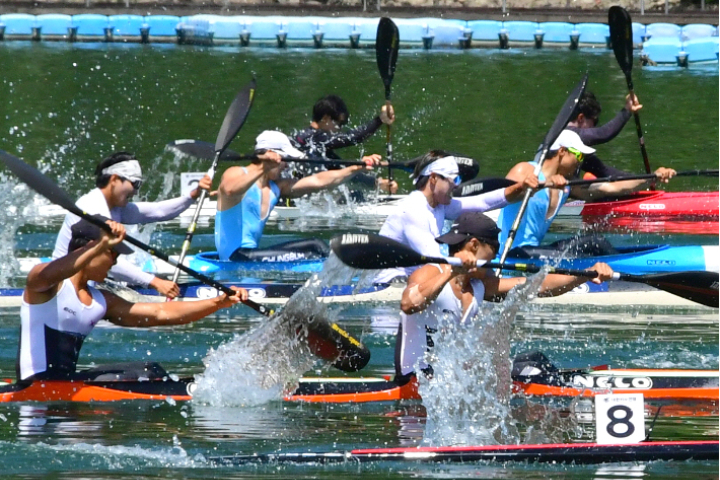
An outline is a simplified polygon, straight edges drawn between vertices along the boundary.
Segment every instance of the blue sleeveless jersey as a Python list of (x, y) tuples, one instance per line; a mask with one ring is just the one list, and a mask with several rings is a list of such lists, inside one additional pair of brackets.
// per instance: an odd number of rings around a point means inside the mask
[(280, 190), (275, 182), (270, 181), (269, 185), (271, 189), (268, 212), (265, 218), (261, 218), (261, 208), (262, 192), (256, 182), (245, 194), (241, 202), (228, 210), (216, 212), (215, 223), (215, 243), (221, 260), (228, 260), (231, 254), (239, 248), (257, 248), (268, 218), (279, 200)]
[[(535, 193), (531, 198), (524, 214), (512, 245), (512, 248), (526, 246), (539, 246), (557, 214), (569, 197), (569, 188), (563, 189), (556, 209), (548, 219), (546, 217), (550, 203), (550, 189), (544, 188)], [(501, 231), (499, 236), (500, 246), (500, 251), (503, 251), (506, 240), (521, 206), (522, 202), (516, 202), (505, 207), (501, 210), (498, 221)], [(541, 172), (538, 176), (540, 183), (545, 181), (545, 176)], [(537, 162), (531, 161), (531, 165), (536, 166)]]

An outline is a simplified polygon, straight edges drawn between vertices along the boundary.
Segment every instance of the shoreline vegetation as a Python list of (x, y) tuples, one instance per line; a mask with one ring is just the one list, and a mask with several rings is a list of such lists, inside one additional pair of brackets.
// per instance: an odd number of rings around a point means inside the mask
[(78, 14), (83, 13), (156, 15), (160, 14), (177, 15), (210, 14), (229, 15), (272, 15), (305, 16), (310, 15), (339, 17), (348, 16), (363, 16), (374, 17), (385, 15), (398, 18), (433, 17), (467, 20), (483, 19), (494, 20), (524, 20), (541, 22), (560, 21), (575, 23), (584, 22), (597, 22), (606, 23), (608, 7), (619, 4), (628, 9), (633, 16), (633, 20), (644, 24), (662, 22), (679, 24), (700, 23), (718, 25), (718, 0), (668, 0), (666, 13), (666, 0), (644, 0), (644, 15), (640, 9), (640, 2), (635, 0), (507, 0), (417, 0), (198, 0), (2, 0), (0, 4), (0, 14), (15, 13), (41, 14), (48, 13)]

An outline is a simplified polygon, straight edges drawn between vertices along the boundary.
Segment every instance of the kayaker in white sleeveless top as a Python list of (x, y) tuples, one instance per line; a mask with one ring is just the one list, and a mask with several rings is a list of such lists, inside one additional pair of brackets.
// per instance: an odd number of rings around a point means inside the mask
[[(401, 301), (401, 322), (397, 333), (395, 362), (397, 382), (407, 381), (417, 365), (427, 375), (432, 376), (432, 367), (423, 361), (426, 350), (432, 345), (431, 334), (443, 316), (459, 322), (477, 315), (479, 308), (478, 304), (483, 300), (497, 301), (504, 297), (513, 287), (526, 281), (525, 277), (497, 278), (493, 271), (476, 267), (477, 261), (490, 261), (497, 255), (499, 246), (498, 237), (499, 229), (493, 220), (481, 213), (472, 212), (461, 215), (448, 233), (438, 237), (436, 242), (449, 245), (450, 255), (459, 258), (463, 264), (462, 268), (431, 264), (415, 270), (410, 276)], [(546, 296), (560, 295), (587, 281), (588, 278), (553, 274), (547, 275), (541, 286), (539, 294)], [(598, 263), (589, 269), (597, 271), (599, 276), (592, 280), (598, 284), (612, 277), (613, 271), (607, 264)]]
[(72, 225), (68, 254), (53, 261), (37, 265), (29, 272), (22, 300), (17, 375), (18, 382), (31, 382), (35, 380), (64, 380), (80, 378), (76, 370), (80, 349), (85, 338), (99, 320), (106, 319), (118, 326), (145, 327), (186, 324), (203, 318), (222, 308), (227, 308), (248, 298), (246, 289), (233, 288), (237, 293), (231, 297), (224, 295), (211, 299), (189, 302), (131, 303), (112, 293), (89, 286), (87, 282), (102, 282), (120, 254), (132, 253), (132, 249), (122, 243), (126, 229), (120, 224), (97, 214), (95, 217), (107, 223), (113, 230), (111, 236), (84, 219)]

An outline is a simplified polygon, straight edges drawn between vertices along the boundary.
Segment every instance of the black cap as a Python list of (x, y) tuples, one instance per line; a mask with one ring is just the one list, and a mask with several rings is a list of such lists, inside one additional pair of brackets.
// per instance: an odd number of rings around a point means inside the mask
[[(90, 241), (95, 240), (99, 240), (101, 237), (101, 229), (94, 224), (86, 220), (82, 219), (71, 227), (72, 237), (70, 241), (68, 250), (72, 251), (85, 245)], [(120, 254), (132, 254), (133, 250), (123, 242), (113, 247), (114, 251)], [(104, 223), (109, 219), (101, 215), (97, 214), (96, 215), (92, 215), (92, 217), (101, 221)]]
[(459, 216), (453, 224), (449, 232), (436, 238), (436, 242), (451, 245), (456, 245), (470, 238), (476, 238), (482, 241), (497, 242), (500, 229), (494, 221), (484, 214), (477, 212), (468, 212)]

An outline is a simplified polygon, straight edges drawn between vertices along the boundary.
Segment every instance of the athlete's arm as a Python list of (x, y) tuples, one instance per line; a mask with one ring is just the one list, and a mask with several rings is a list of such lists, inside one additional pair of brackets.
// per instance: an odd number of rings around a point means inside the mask
[(338, 186), (353, 177), (356, 173), (373, 167), (378, 165), (381, 157), (378, 155), (372, 155), (362, 158), (366, 165), (362, 166), (353, 165), (339, 170), (331, 170), (318, 173), (298, 180), (293, 182), (286, 181), (278, 182), (282, 196), (292, 198), (300, 197), (306, 194)]
[(627, 107), (620, 110), (614, 118), (602, 126), (590, 128), (573, 129), (578, 134), (585, 145), (590, 146), (607, 143), (616, 137), (621, 131), (632, 115)]
[(241, 288), (230, 287), (237, 293), (229, 298), (225, 293), (215, 298), (198, 301), (186, 302), (169, 302), (131, 303), (109, 292), (102, 291), (107, 303), (106, 319), (117, 325), (131, 327), (145, 327), (177, 325), (190, 323), (201, 319), (223, 308), (228, 308), (241, 301), (247, 300), (248, 294), (246, 290)]
[(412, 314), (420, 312), (426, 309), (437, 297), (444, 287), (456, 274), (450, 266), (446, 265), (425, 265), (412, 273), (408, 279), (408, 283), (403, 293), (401, 301), (401, 310), (406, 314)]

